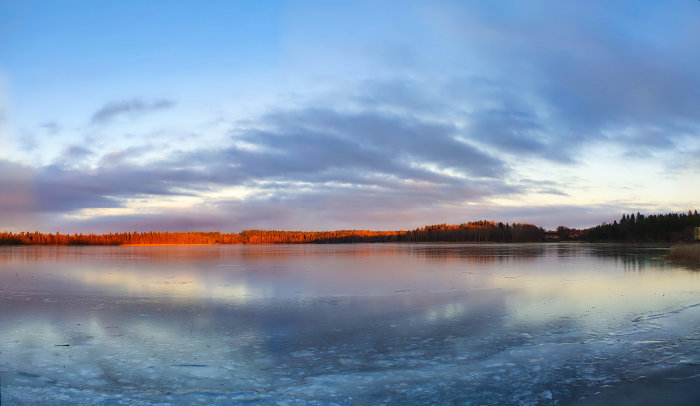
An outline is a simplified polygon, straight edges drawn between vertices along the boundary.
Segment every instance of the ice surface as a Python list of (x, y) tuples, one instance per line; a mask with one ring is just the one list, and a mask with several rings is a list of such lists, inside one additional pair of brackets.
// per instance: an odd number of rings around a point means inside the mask
[(662, 263), (658, 246), (622, 247), (574, 244), (524, 245), (366, 245), (238, 247), (58, 247), (0, 248), (0, 386), (3, 404), (292, 404), (519, 404), (523, 405), (586, 404), (639, 404), (655, 399), (649, 385), (665, 392), (664, 404), (686, 404), (700, 399), (696, 389), (700, 380), (700, 281), (697, 273)]

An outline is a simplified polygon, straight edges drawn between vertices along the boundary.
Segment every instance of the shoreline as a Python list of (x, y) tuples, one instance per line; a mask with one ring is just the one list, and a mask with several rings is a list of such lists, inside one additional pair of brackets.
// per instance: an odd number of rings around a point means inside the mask
[(666, 260), (683, 265), (700, 266), (700, 243), (695, 243), (674, 245), (669, 248), (669, 251), (665, 257)]
[(415, 244), (419, 245), (428, 244), (456, 245), (509, 244), (544, 244), (548, 245), (567, 244), (599, 244), (622, 245), (670, 245), (671, 247), (680, 246), (689, 246), (696, 245), (700, 248), (700, 244), (671, 245), (675, 242), (667, 241), (612, 241), (608, 240), (598, 241), (566, 240), (568, 241), (344, 241), (330, 242), (326, 241), (310, 242), (280, 242), (258, 243), (160, 243), (116, 244), (112, 243), (98, 244), (82, 244), (70, 243), (66, 244), (54, 243), (20, 243), (6, 244), (0, 243), (0, 247), (37, 246), (62, 246), (67, 247), (71, 246), (80, 247), (94, 246), (105, 247), (127, 247), (150, 246), (247, 246), (264, 245), (268, 246), (273, 245), (330, 245), (353, 244)]
[[(243, 244), (214, 244), (194, 243), (190, 244), (186, 243), (158, 243), (154, 244), (119, 244), (105, 245), (93, 244), (95, 245), (87, 244), (83, 245), (73, 244), (75, 246), (106, 246), (127, 247), (152, 246), (208, 246), (231, 245), (245, 245)], [(55, 245), (60, 245), (59, 243)]]

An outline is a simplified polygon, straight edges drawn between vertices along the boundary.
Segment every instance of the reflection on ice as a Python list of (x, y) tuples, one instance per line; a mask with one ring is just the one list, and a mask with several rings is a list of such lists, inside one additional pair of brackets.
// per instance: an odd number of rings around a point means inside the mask
[(650, 382), (667, 391), (666, 403), (696, 401), (700, 360), (700, 300), (698, 274), (663, 264), (655, 246), (625, 247), (574, 244), (454, 245), (386, 245), (212, 247), (54, 248), (31, 247), (0, 249), (0, 375), (5, 403), (82, 404), (229, 404), (247, 401), (258, 404), (511, 404), (622, 403), (616, 393), (630, 393)]
[(493, 279), (496, 286), (516, 292), (508, 296), (507, 305), (512, 318), (523, 323), (535, 324), (570, 317), (576, 318), (581, 325), (596, 325), (609, 322), (613, 319), (620, 321), (632, 315), (672, 308), (678, 303), (690, 303), (700, 300), (700, 274), (683, 272), (670, 272), (654, 273), (641, 276), (634, 274), (622, 273), (614, 276), (600, 271), (581, 271), (574, 274), (568, 274), (566, 279), (552, 280), (551, 275), (522, 275), (518, 278), (508, 279)]

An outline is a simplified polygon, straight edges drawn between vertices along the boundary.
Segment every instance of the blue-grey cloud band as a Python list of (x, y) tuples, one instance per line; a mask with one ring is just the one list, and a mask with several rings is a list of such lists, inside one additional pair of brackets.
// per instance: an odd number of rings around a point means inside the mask
[(146, 101), (136, 98), (128, 100), (108, 102), (96, 111), (91, 118), (91, 124), (101, 124), (109, 122), (119, 117), (128, 116), (132, 117), (143, 114), (150, 113), (171, 108), (176, 104), (173, 101), (167, 100)]

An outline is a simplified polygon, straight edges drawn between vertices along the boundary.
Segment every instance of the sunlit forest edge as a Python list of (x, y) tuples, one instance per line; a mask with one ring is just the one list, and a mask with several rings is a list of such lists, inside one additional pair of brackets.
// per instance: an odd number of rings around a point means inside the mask
[(506, 223), (482, 220), (453, 225), (444, 224), (432, 225), (406, 231), (381, 231), (359, 230), (313, 231), (245, 230), (238, 233), (204, 232), (132, 232), (101, 234), (73, 234), (26, 232), (0, 232), (0, 244), (7, 245), (172, 245), (263, 244), (328, 243), (409, 242), (534, 242), (557, 241), (619, 241), (642, 242), (674, 242), (695, 240), (700, 226), (700, 215), (696, 212), (649, 215), (637, 214), (626, 214), (618, 221), (585, 229), (578, 229), (561, 226), (549, 232), (533, 224), (519, 223)]

